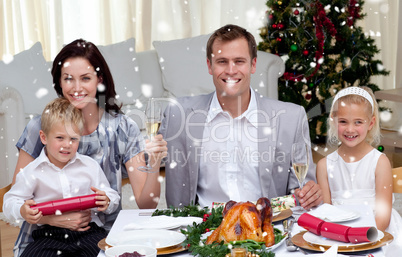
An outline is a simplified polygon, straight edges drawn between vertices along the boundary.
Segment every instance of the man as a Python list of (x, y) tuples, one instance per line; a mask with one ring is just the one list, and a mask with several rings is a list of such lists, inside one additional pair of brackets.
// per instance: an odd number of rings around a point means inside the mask
[[(213, 33), (207, 44), (207, 63), (209, 72), (212, 76), (216, 91), (208, 95), (180, 98), (177, 103), (169, 105), (166, 109), (160, 132), (168, 143), (168, 159), (166, 165), (166, 197), (168, 206), (180, 207), (193, 203), (211, 207), (212, 202), (243, 201), (254, 201), (263, 196), (270, 198), (290, 194), (298, 187), (297, 179), (290, 169), (291, 165), (290, 156), (292, 144), (296, 142), (310, 142), (308, 126), (305, 110), (300, 106), (263, 97), (251, 89), (250, 84), (251, 75), (256, 71), (257, 52), (255, 38), (244, 29), (235, 25), (226, 25)], [(310, 165), (306, 180), (309, 180), (303, 189), (295, 192), (302, 206), (307, 209), (322, 202), (321, 188), (315, 183), (315, 168), (312, 161), (310, 148)]]

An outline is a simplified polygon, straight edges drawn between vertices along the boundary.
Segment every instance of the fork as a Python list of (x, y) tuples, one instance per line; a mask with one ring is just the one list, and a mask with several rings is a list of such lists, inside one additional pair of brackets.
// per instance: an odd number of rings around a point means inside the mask
[(295, 221), (291, 218), (283, 221), (284, 232), (287, 233), (287, 237), (288, 236), (285, 241), (286, 245), (286, 249), (289, 251), (295, 251), (299, 248), (296, 245), (295, 246), (291, 240), (292, 235), (291, 234), (292, 227)]

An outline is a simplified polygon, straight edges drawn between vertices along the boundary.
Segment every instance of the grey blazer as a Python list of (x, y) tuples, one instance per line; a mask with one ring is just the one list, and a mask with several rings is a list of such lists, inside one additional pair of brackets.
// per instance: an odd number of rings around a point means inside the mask
[[(164, 113), (164, 118), (159, 132), (163, 135), (168, 144), (168, 154), (165, 165), (166, 175), (166, 198), (168, 206), (178, 207), (196, 203), (198, 177), (200, 170), (199, 160), (202, 153), (202, 137), (206, 119), (213, 94), (179, 98), (168, 105)], [(290, 153), (292, 144), (301, 141), (310, 142), (309, 131), (306, 114), (303, 107), (290, 103), (283, 102), (264, 97), (256, 93), (258, 116), (258, 147), (260, 155), (259, 166), (260, 183), (264, 197), (272, 198), (289, 194), (291, 190), (299, 187), (295, 175), (290, 171), (291, 163)], [(310, 165), (306, 180), (315, 180), (315, 166), (310, 155)]]

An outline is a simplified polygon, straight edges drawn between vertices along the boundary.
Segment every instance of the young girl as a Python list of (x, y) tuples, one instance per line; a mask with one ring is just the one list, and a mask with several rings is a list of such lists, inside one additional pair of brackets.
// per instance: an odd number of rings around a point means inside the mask
[(392, 174), (390, 162), (387, 157), (372, 146), (379, 143), (380, 137), (378, 106), (371, 89), (364, 87), (348, 87), (338, 92), (333, 101), (329, 119), (329, 143), (339, 143), (339, 149), (317, 162), (317, 181), (323, 192), (324, 202), (336, 205), (343, 204), (369, 204), (374, 210), (377, 229), (391, 233), (396, 238), (398, 230), (402, 228), (401, 216), (392, 208)]

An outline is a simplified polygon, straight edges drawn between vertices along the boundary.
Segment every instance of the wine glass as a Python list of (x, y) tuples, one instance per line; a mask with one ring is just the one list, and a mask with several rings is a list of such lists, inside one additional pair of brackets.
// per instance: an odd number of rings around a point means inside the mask
[[(154, 140), (153, 139), (157, 134), (159, 130), (161, 124), (162, 114), (162, 107), (160, 102), (156, 99), (151, 98), (150, 100), (149, 98), (145, 111), (146, 121), (145, 123), (147, 136), (150, 141)], [(147, 172), (151, 172), (152, 168), (149, 163), (149, 158), (146, 166), (142, 166), (138, 168), (140, 171)]]
[[(303, 142), (298, 142), (300, 143), (294, 143), (292, 146), (291, 158), (293, 170), (298, 180), (300, 191), (302, 188), (308, 171), (309, 161), (309, 146), (307, 143)], [(296, 207), (292, 209), (294, 213), (295, 212), (302, 213), (307, 211), (304, 208), (300, 206), (296, 206)]]

